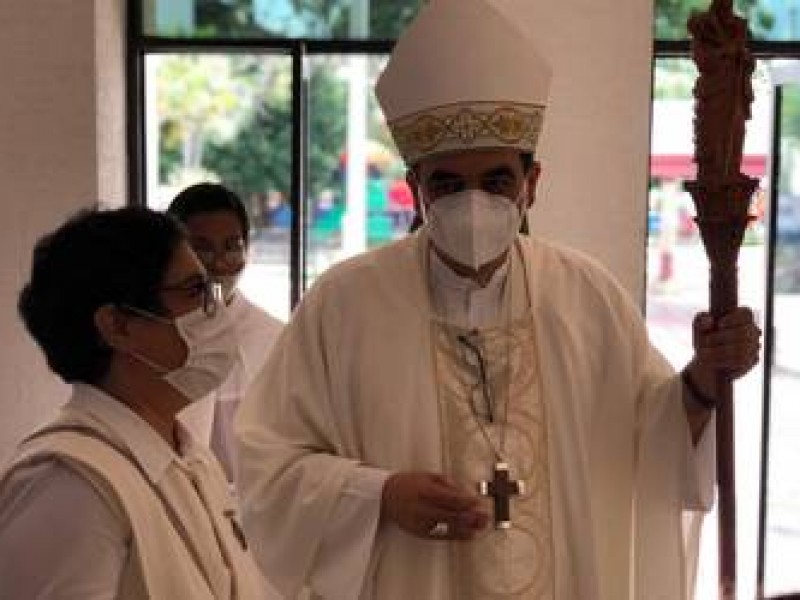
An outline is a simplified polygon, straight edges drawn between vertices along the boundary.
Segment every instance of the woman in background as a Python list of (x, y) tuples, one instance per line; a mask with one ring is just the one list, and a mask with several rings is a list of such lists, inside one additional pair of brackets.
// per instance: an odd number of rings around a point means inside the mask
[(221, 284), (225, 303), (236, 333), (239, 349), (230, 375), (221, 386), (204, 399), (188, 408), (181, 417), (187, 425), (209, 444), (223, 466), (229, 481), (234, 481), (235, 449), (231, 429), (235, 410), (255, 376), (265, 361), (282, 328), (282, 323), (248, 300), (237, 288), (238, 281), (246, 265), (249, 242), (250, 225), (248, 215), (240, 198), (225, 186), (209, 183), (200, 183), (187, 188), (174, 198), (166, 211), (185, 225), (188, 231), (190, 244), (211, 278)]

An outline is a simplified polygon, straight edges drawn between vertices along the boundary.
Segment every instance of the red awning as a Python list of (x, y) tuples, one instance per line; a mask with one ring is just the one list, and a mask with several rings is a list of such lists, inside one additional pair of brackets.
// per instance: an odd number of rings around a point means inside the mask
[[(696, 175), (696, 168), (693, 162), (693, 157), (689, 155), (651, 155), (650, 169), (651, 177), (663, 179), (693, 179)], [(744, 155), (743, 160), (743, 172), (750, 177), (760, 178), (766, 176), (767, 157), (763, 155)]]

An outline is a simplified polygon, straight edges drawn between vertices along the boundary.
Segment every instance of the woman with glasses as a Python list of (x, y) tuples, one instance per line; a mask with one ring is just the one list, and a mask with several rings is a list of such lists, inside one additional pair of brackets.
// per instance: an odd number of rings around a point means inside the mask
[(241, 200), (234, 192), (219, 184), (201, 183), (187, 188), (177, 195), (166, 211), (182, 222), (188, 230), (190, 244), (211, 278), (221, 285), (226, 309), (234, 325), (238, 342), (238, 352), (230, 374), (223, 384), (201, 401), (188, 408), (180, 418), (200, 437), (207, 442), (222, 464), (230, 481), (234, 481), (235, 449), (231, 427), (235, 410), (255, 376), (264, 363), (282, 327), (282, 323), (249, 301), (237, 288), (237, 283), (246, 266), (250, 227), (248, 215)]
[(52, 421), (24, 439), (9, 467), (0, 476), (0, 587), (3, 599), (197, 599), (214, 600), (264, 598), (265, 585), (253, 564), (237, 522), (225, 477), (213, 455), (175, 420), (180, 410), (206, 396), (226, 379), (237, 355), (236, 338), (218, 286), (209, 277), (189, 245), (181, 225), (168, 216), (139, 208), (82, 212), (39, 241), (34, 250), (31, 277), (19, 297), (19, 311), (28, 330), (42, 350), (52, 371), (72, 387), (71, 397)]

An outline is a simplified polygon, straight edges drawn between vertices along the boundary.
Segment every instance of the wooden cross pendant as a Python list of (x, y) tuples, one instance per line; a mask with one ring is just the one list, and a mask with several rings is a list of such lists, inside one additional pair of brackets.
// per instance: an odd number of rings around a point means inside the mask
[(479, 485), (480, 495), (493, 497), (494, 509), (494, 525), (496, 529), (511, 529), (510, 504), (510, 497), (524, 494), (524, 482), (520, 480), (511, 480), (509, 474), (509, 466), (503, 462), (499, 462), (494, 465), (493, 477), (491, 481), (481, 481)]

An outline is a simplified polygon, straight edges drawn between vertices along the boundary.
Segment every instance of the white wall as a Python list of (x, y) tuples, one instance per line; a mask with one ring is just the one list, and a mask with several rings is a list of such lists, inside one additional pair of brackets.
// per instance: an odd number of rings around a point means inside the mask
[(124, 196), (123, 76), (120, 5), (116, 0), (26, 0), (22, 2), (0, 2), (0, 183), (0, 203), (4, 214), (0, 229), (0, 391), (0, 463), (5, 459), (19, 438), (40, 422), (63, 400), (67, 390), (48, 370), (40, 354), (23, 329), (16, 312), (16, 297), (29, 273), (32, 246), (37, 238), (76, 210), (100, 199), (120, 203)]
[[(539, 154), (543, 170), (538, 200), (531, 214), (531, 226), (535, 232), (586, 251), (610, 268), (637, 300), (642, 301), (644, 292), (646, 219), (650, 120), (652, 2), (641, 0), (504, 0), (496, 2), (529, 27), (542, 53), (553, 63), (554, 79)], [(525, 64), (520, 60), (519, 77), (525, 77)]]

